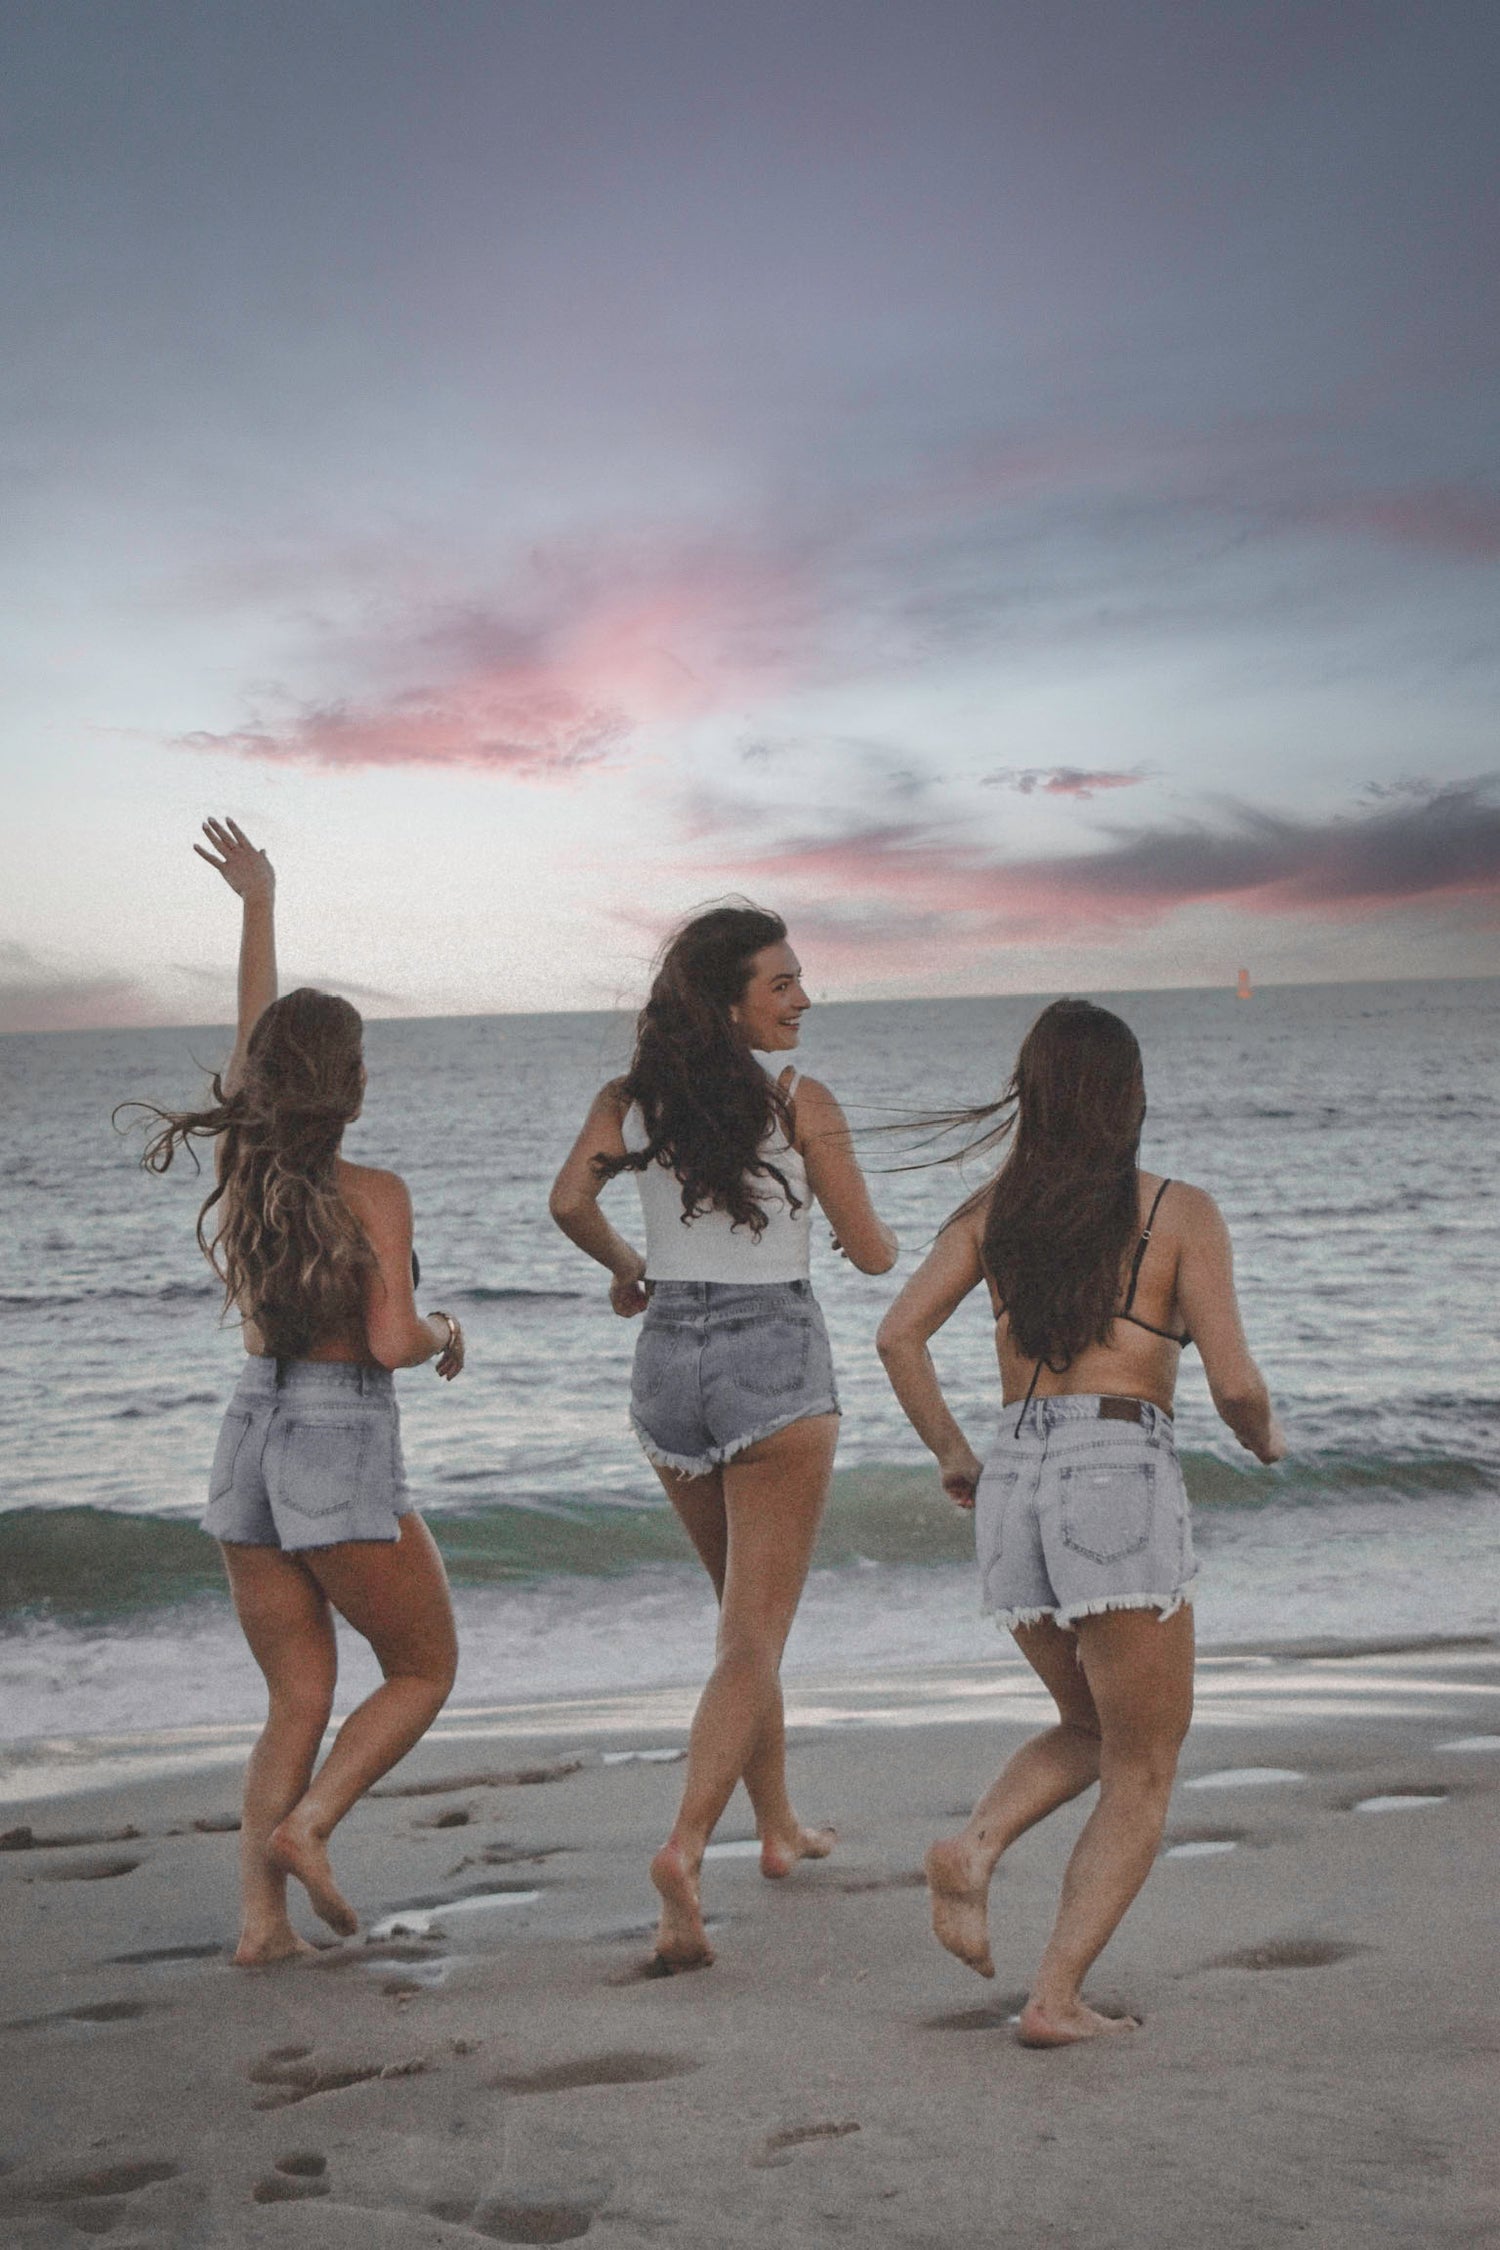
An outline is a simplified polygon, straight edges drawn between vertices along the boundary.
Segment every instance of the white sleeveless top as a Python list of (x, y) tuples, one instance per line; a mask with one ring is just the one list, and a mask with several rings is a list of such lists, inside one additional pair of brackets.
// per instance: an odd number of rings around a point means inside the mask
[[(812, 1204), (803, 1158), (775, 1126), (762, 1147), (762, 1154), (783, 1173), (800, 1205), (793, 1213), (776, 1179), (757, 1175), (753, 1186), (768, 1221), (759, 1235), (743, 1224), (736, 1228), (728, 1212), (716, 1209), (702, 1211), (684, 1224), (681, 1181), (664, 1163), (657, 1162), (636, 1173), (646, 1236), (647, 1280), (735, 1283), (779, 1283), (808, 1278)], [(635, 1153), (645, 1148), (649, 1138), (639, 1105), (632, 1105), (621, 1124), (625, 1147)]]

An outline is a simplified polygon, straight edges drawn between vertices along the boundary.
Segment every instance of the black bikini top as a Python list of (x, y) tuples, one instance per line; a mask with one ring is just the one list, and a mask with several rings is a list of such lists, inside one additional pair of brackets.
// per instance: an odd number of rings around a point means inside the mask
[[(1126, 1320), (1184, 1349), (1192, 1340), (1189, 1333), (1179, 1335), (1159, 1327), (1134, 1314), (1132, 1308), (1142, 1263), (1151, 1238), (1154, 1223), (1161, 1201), (1171, 1183), (1170, 1178), (1164, 1178), (1153, 1201), (1134, 1253), (1125, 1301), (1114, 1317)], [(1034, 1396), (1044, 1360), (1037, 1359), (1013, 1433), (1019, 1439), (1026, 1414)]]
[(1193, 1339), (1187, 1331), (1180, 1335), (1157, 1326), (1134, 1314), (1131, 1309), (1136, 1291), (1140, 1270), (1151, 1236), (1156, 1214), (1166, 1190), (1172, 1183), (1170, 1178), (1165, 1178), (1157, 1191), (1134, 1254), (1125, 1302), (1115, 1317), (1127, 1320), (1183, 1348), (1189, 1347)]

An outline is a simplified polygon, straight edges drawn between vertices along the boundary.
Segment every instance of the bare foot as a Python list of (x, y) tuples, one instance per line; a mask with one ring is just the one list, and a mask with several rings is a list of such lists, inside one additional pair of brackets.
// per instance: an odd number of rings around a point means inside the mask
[(316, 1956), (317, 1949), (299, 1936), (288, 1922), (260, 1927), (248, 1925), (242, 1927), (233, 1960), (235, 1966), (268, 1966), (290, 1959)]
[(1048, 2008), (1031, 1999), (1022, 2013), (1017, 2036), (1022, 2045), (1035, 2048), (1059, 2047), (1102, 2036), (1133, 2031), (1141, 2027), (1134, 2017), (1106, 2017), (1077, 2001), (1068, 2006)]
[(680, 1846), (669, 1840), (651, 1861), (650, 1877), (663, 1902), (655, 1947), (655, 1960), (668, 1972), (712, 1965), (715, 1957), (703, 1923), (697, 1871), (691, 1867)]
[(300, 1880), (317, 1915), (340, 1936), (353, 1936), (359, 1928), (358, 1918), (334, 1882), (325, 1843), (294, 1811), (272, 1833), (266, 1845), (266, 1856), (274, 1867)]
[(929, 1889), (933, 1931), (941, 1944), (958, 1959), (987, 1979), (996, 1975), (987, 1926), (988, 1879), (959, 1838), (934, 1844), (927, 1852), (924, 1863)]
[(837, 1831), (831, 1827), (813, 1829), (797, 1824), (791, 1831), (762, 1837), (760, 1863), (762, 1875), (770, 1879), (784, 1878), (798, 1862), (805, 1859), (822, 1859), (829, 1856), (837, 1839)]

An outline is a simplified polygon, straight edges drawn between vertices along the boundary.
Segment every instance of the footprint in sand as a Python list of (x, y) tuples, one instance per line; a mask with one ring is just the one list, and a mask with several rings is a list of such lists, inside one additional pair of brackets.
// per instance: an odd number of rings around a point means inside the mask
[[(81, 2211), (67, 2214), (83, 2232), (106, 2231), (115, 2216), (123, 2215), (127, 2206), (120, 2200), (158, 2183), (179, 2177), (182, 2168), (168, 2159), (125, 2162), (99, 2167), (58, 2170), (44, 2174), (27, 2186), (11, 2178), (0, 2180), (0, 2207), (23, 2205), (80, 2205)], [(105, 2216), (113, 2205), (113, 2216)]]
[(1028, 2000), (1029, 1993), (1022, 1991), (998, 1997), (990, 2004), (922, 2019), (921, 2028), (944, 2031), (975, 2032), (991, 2032), (1004, 2029), (1017, 2021)]
[(140, 2020), (148, 2011), (147, 2003), (138, 2001), (118, 1999), (99, 2002), (26, 2019), (14, 2019), (0, 2027), (8, 2032), (74, 2023), (89, 2025), (103, 2025)]
[(377, 1785), (366, 1793), (370, 1798), (417, 1798), (462, 1794), (480, 1788), (532, 1786), (562, 1780), (582, 1770), (585, 1762), (581, 1759), (567, 1759), (513, 1769), (469, 1773), (440, 1779)]
[(158, 1966), (226, 1957), (226, 1947), (220, 1940), (207, 1943), (146, 1949), (108, 1958), (105, 1965)]
[(519, 2095), (570, 2091), (601, 2086), (618, 2086), (657, 2082), (692, 2073), (703, 2066), (696, 2058), (675, 2054), (623, 2050), (541, 2067), (529, 2072), (503, 2073), (486, 2081), (489, 2088)]
[[(482, 2239), (512, 2244), (555, 2244), (582, 2238), (591, 2228), (595, 2213), (591, 2207), (557, 2202), (511, 2200), (503, 2201), (491, 2200), (469, 2209), (463, 2222)], [(433, 2216), (445, 2216), (445, 2210), (434, 2210)]]
[(1289, 1939), (1243, 1949), (1217, 1958), (1203, 1965), (1207, 1969), (1231, 1968), (1252, 1971), (1319, 1968), (1336, 1964), (1370, 1950), (1362, 1945), (1331, 1940)]
[(311, 2046), (297, 2045), (272, 2049), (247, 2067), (251, 2082), (267, 2089), (252, 2105), (259, 2110), (276, 2109), (359, 2084), (420, 2075), (430, 2067), (425, 2059), (418, 2057), (399, 2062), (358, 2060), (318, 2062)]
[(921, 1868), (897, 1871), (851, 1872), (824, 1876), (820, 1882), (819, 1890), (830, 1890), (843, 1895), (859, 1895), (888, 1890), (920, 1889), (926, 1887), (926, 1876)]
[(141, 1832), (131, 1825), (118, 1830), (81, 1831), (39, 1836), (28, 1825), (22, 1825), (0, 1833), (0, 1851), (43, 1850), (74, 1848), (134, 1841), (139, 1839)]
[(259, 2204), (281, 2203), (326, 2197), (332, 2191), (326, 2178), (327, 2158), (318, 2151), (292, 2152), (276, 2160), (273, 2171), (256, 2183), (252, 2190), (252, 2199)]
[(140, 1858), (128, 1856), (98, 1858), (44, 1870), (36, 1877), (27, 1879), (57, 1882), (109, 1880), (125, 1876), (139, 1868), (143, 1863)]
[(858, 2121), (820, 2121), (803, 2126), (789, 2128), (770, 2134), (749, 2161), (753, 2168), (781, 2168), (791, 2161), (789, 2151), (809, 2143), (838, 2140), (862, 2131)]

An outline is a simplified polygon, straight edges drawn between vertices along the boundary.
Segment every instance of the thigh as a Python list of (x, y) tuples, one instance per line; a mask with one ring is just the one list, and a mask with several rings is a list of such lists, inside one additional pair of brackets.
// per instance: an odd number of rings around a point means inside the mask
[(723, 1466), (723, 1478), (728, 1534), (728, 1557), (723, 1605), (726, 1622), (784, 1634), (789, 1630), (810, 1562), (828, 1489), (838, 1433), (838, 1416), (830, 1413), (798, 1421), (751, 1446)]
[(336, 1646), (329, 1606), (317, 1582), (299, 1560), (274, 1547), (255, 1544), (220, 1543), (236, 1613), (253, 1656), (270, 1685), (278, 1690), (292, 1684), (331, 1695), (337, 1668)]
[(340, 1615), (369, 1642), (385, 1672), (433, 1673), (451, 1666), (456, 1656), (456, 1637), (446, 1576), (436, 1543), (421, 1516), (414, 1511), (400, 1517), (398, 1537), (393, 1541), (348, 1542), (304, 1551), (302, 1561)]
[(728, 1552), (728, 1533), (722, 1470), (715, 1468), (706, 1475), (694, 1476), (654, 1463), (662, 1486), (715, 1587), (716, 1594), (722, 1599)]
[(1193, 1709), (1194, 1632), (1192, 1607), (1185, 1603), (1164, 1620), (1152, 1609), (1123, 1609), (1078, 1619), (1076, 1625), (1080, 1658), (1098, 1714), (1105, 1748), (1128, 1755), (1175, 1753), (1188, 1731)]
[(1101, 1726), (1086, 1672), (1080, 1660), (1080, 1645), (1076, 1633), (1049, 1618), (1012, 1629), (1012, 1636), (1024, 1658), (1046, 1686), (1064, 1723), (1098, 1734)]

